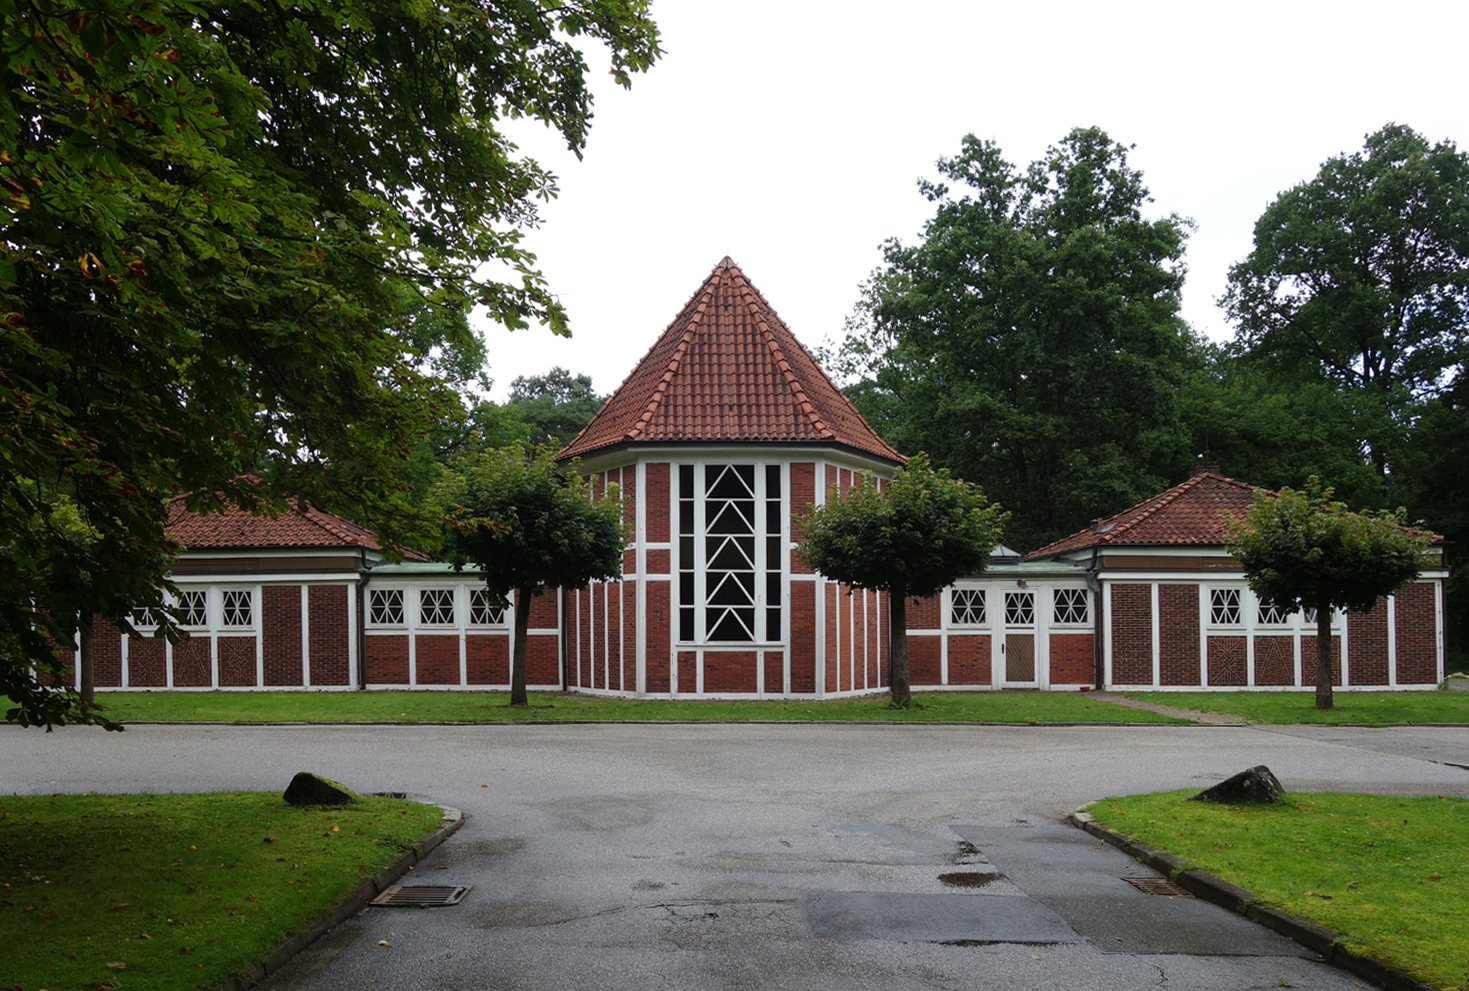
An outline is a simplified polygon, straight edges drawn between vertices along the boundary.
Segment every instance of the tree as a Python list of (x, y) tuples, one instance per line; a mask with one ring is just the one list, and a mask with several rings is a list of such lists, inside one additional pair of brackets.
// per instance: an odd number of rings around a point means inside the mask
[(915, 246), (891, 240), (884, 245), (885, 263), (866, 284), (842, 349), (848, 371), (864, 379), (850, 394), (863, 413), (899, 448), (928, 450), (936, 462), (977, 483), (1016, 513), (1010, 537), (1021, 546), (1036, 546), (1149, 496), (1165, 483), (1152, 466), (1175, 458), (1184, 441), (1176, 425), (1175, 398), (1189, 339), (1178, 313), (1184, 271), (1181, 261), (1188, 222), (1174, 215), (1147, 221), (1141, 213), (1149, 198), (1140, 173), (1128, 165), (1127, 149), (1092, 127), (1075, 130), (1022, 173), (1010, 164), (993, 143), (966, 136), (959, 156), (937, 162), (943, 182), (920, 181), (920, 190), (937, 208)]
[(1367, 138), (1362, 152), (1330, 158), (1314, 178), (1280, 194), (1256, 222), (1252, 253), (1231, 269), (1224, 304), (1238, 327), (1237, 342), (1244, 350), (1291, 381), (1310, 379), (1329, 381), (1350, 397), (1354, 424), (1384, 487), (1423, 402), (1451, 387), (1463, 376), (1469, 318), (1469, 158), (1450, 142), (1433, 144), (1406, 126), (1391, 123)]
[(474, 452), (455, 463), (446, 474), (436, 494), (445, 514), (447, 557), (457, 571), (470, 564), (481, 572), (490, 598), (503, 605), (514, 590), (514, 638), (511, 679), (511, 705), (527, 705), (525, 654), (531, 601), (549, 588), (579, 588), (593, 580), (610, 580), (620, 576), (627, 536), (618, 489), (613, 485), (599, 498), (593, 498), (574, 461), (563, 473), (545, 451), (529, 456), (518, 447)]
[(906, 598), (931, 596), (958, 578), (980, 574), (988, 567), (990, 553), (1000, 540), (1008, 514), (985, 499), (979, 487), (953, 478), (946, 469), (934, 470), (921, 452), (884, 484), (867, 475), (842, 497), (833, 492), (823, 506), (809, 508), (802, 520), (803, 537), (796, 550), (803, 560), (828, 579), (871, 591), (887, 591), (890, 598), (890, 692), (894, 707), (911, 704), (906, 618)]
[[(363, 0), (246, 1), (226, 6), (134, 0), (0, 0), (5, 29), (0, 68), (0, 381), (0, 544), (12, 554), (0, 607), (5, 687), (20, 713), (76, 714), (30, 677), (31, 670), (60, 673), (52, 642), (70, 637), (65, 617), (46, 612), (45, 575), (78, 589), (77, 613), (119, 622), (136, 606), (162, 607), (170, 545), (165, 535), (168, 496), (187, 491), (196, 511), (231, 501), (260, 512), (281, 511), (288, 493), (329, 506), (351, 506), (390, 543), (422, 534), (400, 465), (431, 423), (455, 402), (434, 370), (476, 345), (462, 316), (475, 304), (511, 328), (539, 320), (561, 334), (567, 319), (520, 241), (556, 182), (501, 133), (504, 119), (532, 117), (554, 127), (579, 154), (591, 116), (585, 41), (606, 46), (618, 82), (649, 67), (660, 52), (646, 0), (503, 4), (472, 0), (406, 6)], [(68, 552), (48, 522), (53, 495), (67, 497), (96, 537), (84, 563)], [(228, 487), (228, 479), (251, 468), (265, 480), (260, 486)], [(85, 581), (89, 574), (128, 575), (130, 581)], [(139, 574), (136, 561), (164, 562)], [(422, 320), (425, 306), (445, 319)]]
[(607, 397), (595, 394), (590, 375), (574, 375), (558, 365), (542, 376), (518, 377), (513, 380), (511, 394), (507, 406), (532, 425), (529, 443), (560, 448), (572, 441), (602, 407)]
[(1285, 610), (1316, 610), (1316, 709), (1333, 708), (1330, 631), (1332, 611), (1339, 608), (1369, 612), (1380, 599), (1415, 579), (1422, 565), (1431, 535), (1405, 527), (1405, 512), (1352, 513), (1312, 476), (1304, 490), (1257, 491), (1244, 521), (1234, 524), (1228, 550), (1243, 567), (1250, 587), (1260, 598)]

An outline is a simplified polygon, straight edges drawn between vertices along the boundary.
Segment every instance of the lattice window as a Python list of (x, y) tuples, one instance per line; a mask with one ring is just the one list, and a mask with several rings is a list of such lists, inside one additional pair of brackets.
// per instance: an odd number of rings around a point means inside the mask
[(422, 625), (437, 626), (451, 626), (455, 624), (454, 607), (454, 591), (450, 589), (420, 589), (419, 594), (419, 620)]
[(207, 592), (203, 590), (181, 591), (178, 606), (179, 621), (182, 626), (189, 627), (203, 627), (207, 625)]
[(987, 623), (986, 610), (986, 598), (984, 589), (954, 589), (952, 593), (951, 606), (951, 625), (962, 626), (977, 626)]
[(1210, 623), (1216, 626), (1236, 626), (1241, 624), (1241, 590), (1232, 588), (1226, 589), (1211, 589), (1211, 598)]
[(1291, 613), (1272, 603), (1262, 601), (1257, 604), (1257, 626), (1284, 626), (1289, 625)]
[(222, 625), (228, 627), (247, 627), (252, 625), (252, 601), (253, 597), (250, 590), (223, 590), (222, 595)]
[(783, 567), (784, 563), (782, 473), (780, 465), (713, 464), (678, 466), (679, 640), (686, 642), (706, 641), (744, 642), (781, 640), (783, 631)]
[(134, 610), (131, 616), (131, 622), (134, 627), (139, 629), (150, 628), (154, 628), (159, 625), (154, 612), (150, 607), (142, 607)]
[(1059, 624), (1086, 624), (1088, 620), (1088, 602), (1086, 589), (1056, 589), (1054, 603), (1054, 621)]
[(1029, 626), (1034, 624), (1034, 595), (1031, 591), (1005, 592), (1005, 621), (1007, 625), (1016, 626)]
[(506, 621), (505, 612), (505, 607), (491, 604), (489, 594), (486, 589), (478, 588), (470, 590), (470, 625), (479, 626), (490, 626), (505, 625)]
[(404, 624), (404, 594), (402, 589), (369, 589), (369, 624), (377, 626), (396, 626)]

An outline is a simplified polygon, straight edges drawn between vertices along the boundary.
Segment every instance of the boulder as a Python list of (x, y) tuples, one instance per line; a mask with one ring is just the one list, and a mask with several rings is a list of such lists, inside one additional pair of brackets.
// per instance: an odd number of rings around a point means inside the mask
[(356, 793), (335, 781), (303, 770), (295, 775), (284, 793), (283, 797), (286, 802), (296, 807), (309, 806), (351, 804), (361, 799)]
[(1283, 787), (1267, 766), (1259, 765), (1237, 774), (1189, 798), (1190, 801), (1207, 801), (1225, 804), (1267, 804), (1276, 802), (1284, 793)]

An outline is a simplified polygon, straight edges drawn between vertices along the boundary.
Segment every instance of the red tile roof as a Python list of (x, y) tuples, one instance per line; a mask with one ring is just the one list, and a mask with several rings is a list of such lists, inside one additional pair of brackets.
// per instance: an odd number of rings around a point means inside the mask
[[(168, 533), (187, 550), (294, 547), (304, 548), (358, 547), (381, 551), (376, 534), (343, 518), (308, 505), (303, 510), (298, 499), (288, 511), (278, 516), (255, 515), (236, 506), (229, 506), (207, 514), (191, 512), (184, 507), (183, 497), (177, 497), (171, 507)], [(427, 559), (411, 550), (406, 556), (420, 560)]]
[(627, 443), (805, 442), (841, 445), (900, 464), (906, 459), (877, 435), (803, 347), (741, 270), (726, 256), (585, 429), (557, 455), (564, 459)]
[(1222, 546), (1229, 537), (1229, 521), (1242, 519), (1247, 512), (1257, 487), (1210, 471), (1196, 474), (1183, 483), (1088, 528), (1026, 555), (1026, 560), (1036, 560), (1095, 546), (1171, 545), (1180, 546)]

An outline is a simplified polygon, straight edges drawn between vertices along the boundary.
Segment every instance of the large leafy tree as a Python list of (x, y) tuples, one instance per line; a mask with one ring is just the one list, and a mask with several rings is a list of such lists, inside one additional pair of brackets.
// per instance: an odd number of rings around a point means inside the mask
[(1178, 312), (1184, 272), (1181, 260), (1188, 223), (1176, 216), (1144, 218), (1148, 195), (1140, 173), (1128, 164), (1127, 149), (1096, 128), (1075, 130), (1022, 172), (1005, 160), (996, 144), (966, 136), (959, 155), (937, 162), (942, 181), (919, 183), (935, 210), (916, 245), (889, 240), (884, 247), (885, 262), (864, 288), (838, 367), (863, 379), (850, 391), (856, 404), (900, 448), (928, 450), (936, 462), (977, 483), (1015, 512), (1010, 538), (1021, 546), (1035, 546), (1154, 493), (1166, 480), (1154, 471), (1183, 445), (1173, 402), (1189, 340)]
[(534, 444), (560, 448), (572, 441), (602, 407), (606, 399), (595, 392), (590, 375), (575, 375), (557, 365), (544, 375), (516, 377), (513, 381), (507, 406), (533, 426), (528, 441)]
[(1313, 476), (1303, 490), (1257, 491), (1244, 521), (1234, 526), (1227, 548), (1243, 567), (1250, 587), (1259, 597), (1286, 610), (1313, 609), (1316, 615), (1316, 708), (1333, 708), (1330, 628), (1332, 612), (1338, 607), (1366, 613), (1378, 600), (1415, 579), (1422, 566), (1431, 535), (1405, 526), (1405, 512), (1353, 513)]
[(1408, 127), (1392, 123), (1367, 137), (1362, 151), (1329, 158), (1314, 178), (1280, 194), (1256, 222), (1252, 253), (1231, 269), (1224, 303), (1238, 327), (1237, 344), (1290, 383), (1313, 380), (1331, 383), (1347, 397), (1353, 426), (1385, 489), (1423, 403), (1456, 384), (1463, 374), (1469, 313), (1469, 158), (1450, 142), (1433, 144)]
[(933, 595), (960, 577), (978, 575), (986, 569), (992, 549), (999, 543), (1008, 514), (985, 498), (979, 487), (953, 478), (946, 469), (934, 469), (920, 452), (885, 483), (867, 475), (841, 496), (833, 491), (824, 505), (810, 508), (800, 522), (804, 535), (796, 550), (800, 557), (825, 577), (854, 587), (890, 593), (890, 693), (893, 706), (907, 706), (911, 701), (906, 615), (907, 598)]
[[(67, 709), (32, 680), (30, 670), (57, 671), (52, 643), (69, 641), (82, 614), (124, 622), (132, 606), (160, 607), (170, 545), (165, 536), (167, 496), (189, 490), (196, 510), (231, 500), (261, 511), (281, 508), (287, 491), (329, 505), (351, 505), (389, 538), (410, 539), (409, 482), (396, 470), (436, 414), (454, 405), (433, 368), (448, 353), (474, 347), (462, 315), (474, 304), (512, 328), (538, 320), (564, 333), (566, 318), (519, 241), (555, 180), (505, 138), (503, 120), (533, 117), (555, 128), (579, 153), (592, 115), (584, 51), (604, 45), (619, 82), (651, 65), (659, 51), (646, 0), (390, 3), (379, 0), (247, 0), (227, 5), (181, 0), (0, 0), (0, 424), (0, 541), (8, 560), (0, 602), (0, 669), (17, 718), (53, 720)], [(84, 560), (69, 550), (50, 509), (64, 495), (92, 538)], [(246, 467), (263, 475), (260, 487), (223, 484)], [(424, 321), (425, 306), (448, 318)]]
[(591, 581), (619, 578), (627, 537), (621, 501), (615, 485), (594, 499), (587, 482), (578, 473), (575, 461), (564, 470), (555, 465), (548, 450), (528, 456), (521, 448), (473, 451), (449, 468), (436, 492), (445, 517), (447, 559), (459, 570), (470, 564), (482, 574), (490, 597), (504, 604), (514, 590), (514, 634), (511, 679), (511, 705), (526, 705), (526, 642), (532, 598), (554, 588), (579, 588)]

